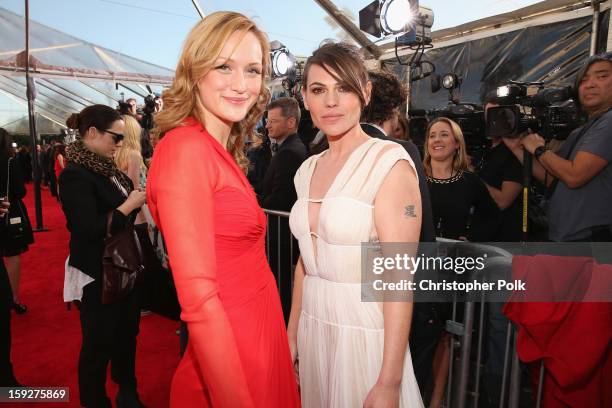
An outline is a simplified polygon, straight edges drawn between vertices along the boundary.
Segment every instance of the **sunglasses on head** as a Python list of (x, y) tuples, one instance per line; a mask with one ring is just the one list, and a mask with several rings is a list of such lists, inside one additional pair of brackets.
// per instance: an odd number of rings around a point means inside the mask
[(112, 135), (113, 139), (115, 144), (117, 144), (123, 140), (125, 135), (108, 130), (99, 130), (104, 133), (108, 133)]

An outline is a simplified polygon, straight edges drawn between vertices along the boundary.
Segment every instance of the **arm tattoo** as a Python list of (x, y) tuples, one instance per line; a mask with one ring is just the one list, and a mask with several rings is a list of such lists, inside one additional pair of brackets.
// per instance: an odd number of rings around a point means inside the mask
[(416, 218), (415, 207), (414, 205), (406, 205), (404, 209), (404, 216), (408, 218)]

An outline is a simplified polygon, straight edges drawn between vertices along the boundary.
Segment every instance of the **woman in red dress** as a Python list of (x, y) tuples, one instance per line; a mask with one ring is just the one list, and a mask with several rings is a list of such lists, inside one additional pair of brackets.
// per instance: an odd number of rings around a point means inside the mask
[(181, 319), (187, 323), (190, 342), (173, 379), (170, 398), (171, 407), (241, 407), (292, 408), (300, 404), (276, 285), (265, 257), (264, 243), (266, 218), (245, 175), (247, 162), (243, 150), (243, 136), (253, 129), (270, 97), (263, 80), (269, 71), (269, 49), (267, 37), (249, 19), (238, 13), (218, 12), (208, 16), (193, 28), (186, 40), (173, 85), (163, 95), (164, 109), (154, 118), (163, 136), (155, 150), (147, 182), (149, 208), (165, 239), (182, 312)]

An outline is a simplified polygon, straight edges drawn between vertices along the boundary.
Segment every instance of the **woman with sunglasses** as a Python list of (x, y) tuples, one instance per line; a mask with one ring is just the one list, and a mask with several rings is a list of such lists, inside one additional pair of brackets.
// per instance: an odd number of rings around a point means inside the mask
[(112, 235), (129, 225), (145, 201), (145, 192), (134, 188), (132, 181), (116, 167), (113, 157), (123, 140), (124, 122), (117, 111), (105, 105), (93, 105), (70, 117), (66, 123), (70, 129), (78, 129), (80, 137), (66, 148), (67, 164), (59, 179), (59, 194), (70, 234), (70, 254), (66, 267), (64, 301), (80, 301), (80, 314), (82, 333), (82, 343), (79, 360), (78, 371), (80, 398), (81, 405), (87, 407), (112, 407), (111, 402), (106, 393), (106, 376), (108, 363), (112, 362), (111, 379), (120, 386), (116, 399), (118, 407), (143, 407), (136, 390), (135, 363), (136, 339), (139, 329), (140, 311), (136, 293), (132, 293), (127, 298), (111, 304), (102, 304), (102, 256), (107, 229)]

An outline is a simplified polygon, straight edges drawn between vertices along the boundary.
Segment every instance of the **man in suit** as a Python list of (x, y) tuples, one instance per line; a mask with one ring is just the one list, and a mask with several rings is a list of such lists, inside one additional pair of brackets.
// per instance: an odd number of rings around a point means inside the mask
[(272, 158), (263, 180), (262, 203), (262, 208), (284, 211), (289, 211), (297, 198), (293, 179), (299, 167), (308, 155), (306, 147), (298, 136), (297, 131), (300, 119), (300, 111), (298, 103), (294, 98), (283, 97), (272, 101), (269, 105), (266, 126), (271, 143)]
[[(394, 74), (381, 71), (368, 73), (372, 84), (371, 100), (362, 113), (361, 124), (363, 130), (370, 136), (385, 140), (391, 140), (403, 146), (414, 162), (418, 177), (422, 203), (422, 222), (420, 238), (420, 242), (435, 242), (435, 231), (429, 189), (427, 184), (425, 172), (420, 153), (417, 148), (410, 140), (406, 141), (395, 139), (390, 136), (397, 125), (397, 117), (403, 104), (406, 100), (406, 88)], [(425, 396), (425, 390), (432, 378), (432, 364), (438, 340), (441, 336), (444, 323), (438, 319), (439, 312), (437, 304), (433, 303), (415, 302), (413, 310), (413, 319), (411, 329), (410, 346), (415, 374), (422, 395)]]
[[(289, 212), (297, 198), (294, 182), (296, 172), (308, 155), (306, 147), (298, 136), (297, 131), (300, 120), (300, 111), (298, 103), (294, 98), (284, 97), (274, 100), (269, 104), (266, 125), (271, 143), (272, 158), (264, 176), (261, 200), (261, 206), (266, 209)], [(288, 218), (270, 215), (268, 226), (268, 244), (270, 265), (278, 283), (284, 315), (287, 322), (290, 310), (290, 301), (292, 286), (292, 267), (297, 258), (297, 244), (293, 242), (293, 256), (291, 256), (292, 238), (288, 224)]]

